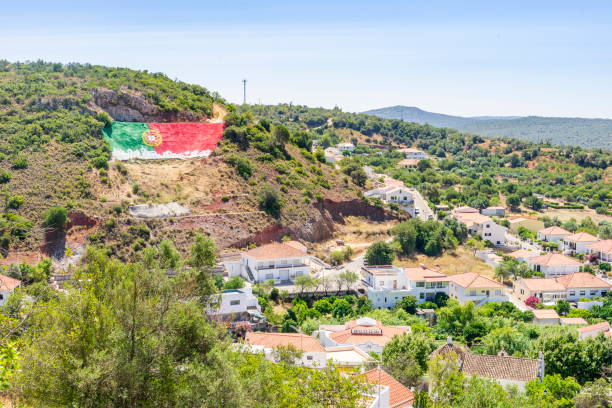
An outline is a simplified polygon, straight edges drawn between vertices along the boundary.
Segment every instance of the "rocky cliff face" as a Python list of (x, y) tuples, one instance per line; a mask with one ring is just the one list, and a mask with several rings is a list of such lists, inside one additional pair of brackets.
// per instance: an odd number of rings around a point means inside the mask
[(108, 113), (113, 120), (129, 122), (199, 122), (205, 120), (205, 116), (196, 114), (190, 111), (170, 112), (163, 111), (146, 100), (146, 99), (141, 93), (130, 91), (117, 91), (106, 89), (99, 89), (93, 94), (94, 102), (96, 107)]

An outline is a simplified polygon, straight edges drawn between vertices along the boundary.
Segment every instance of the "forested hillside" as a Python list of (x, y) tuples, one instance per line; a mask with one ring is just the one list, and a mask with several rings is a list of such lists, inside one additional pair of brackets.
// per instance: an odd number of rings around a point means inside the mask
[(525, 117), (462, 117), (429, 112), (414, 107), (398, 106), (369, 110), (363, 113), (390, 119), (403, 119), (404, 121), (441, 127), (449, 127), (466, 132), (474, 133), (487, 138), (515, 138), (537, 143), (548, 142), (556, 145), (579, 146), (587, 149), (612, 148), (612, 119), (597, 119), (529, 116)]

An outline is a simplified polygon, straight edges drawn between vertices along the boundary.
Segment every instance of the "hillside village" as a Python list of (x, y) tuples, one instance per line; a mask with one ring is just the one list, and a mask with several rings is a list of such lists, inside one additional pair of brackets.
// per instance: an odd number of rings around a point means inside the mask
[[(610, 394), (612, 359), (612, 216), (611, 153), (501, 139), (487, 139), (446, 129), (331, 110), (287, 106), (233, 105), (205, 89), (139, 71), (72, 64), (14, 64), (3, 61), (0, 76), (0, 101), (12, 108), (0, 121), (1, 146), (0, 178), (6, 197), (1, 226), (2, 383), (6, 399), (34, 406), (49, 386), (60, 396), (54, 406), (69, 406), (69, 394), (78, 382), (81, 403), (92, 395), (119, 395), (127, 389), (145, 396), (149, 387), (171, 387), (176, 383), (190, 383), (201, 395), (213, 395), (218, 406), (239, 406), (228, 396), (235, 385), (252, 406), (290, 406), (268, 389), (298, 390), (306, 405), (325, 394), (325, 407), (447, 407), (479, 392), (496, 394), (491, 406), (515, 405), (528, 407), (581, 406), (572, 401)], [(202, 390), (208, 363), (223, 382), (217, 390)], [(113, 378), (107, 381), (101, 373), (110, 365)]]

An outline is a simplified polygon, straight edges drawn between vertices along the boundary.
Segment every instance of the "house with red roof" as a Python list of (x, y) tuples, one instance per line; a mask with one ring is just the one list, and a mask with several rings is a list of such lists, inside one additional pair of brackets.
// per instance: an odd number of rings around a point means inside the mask
[(366, 382), (376, 387), (371, 394), (374, 398), (368, 406), (372, 408), (405, 408), (412, 407), (414, 400), (414, 394), (407, 388), (385, 371), (379, 368), (376, 368), (361, 374)]
[(572, 235), (572, 233), (558, 226), (550, 226), (552, 227), (545, 228), (537, 232), (537, 239), (541, 241), (550, 242), (554, 242), (560, 244), (561, 240), (566, 237)]
[(8, 276), (2, 275), (0, 273), (0, 307), (4, 304), (14, 290), (21, 285), (21, 281)]
[(325, 349), (319, 341), (315, 337), (300, 333), (276, 333), (254, 332), (247, 332), (245, 336), (244, 350), (255, 353), (262, 353), (267, 358), (273, 361), (278, 361), (277, 351), (281, 348), (292, 348), (303, 353), (298, 360), (297, 358), (296, 364), (311, 368), (324, 368), (327, 364), (327, 354)]
[(527, 262), (531, 269), (537, 272), (543, 273), (546, 278), (551, 277), (564, 275), (579, 272), (583, 264), (575, 259), (558, 253), (547, 253), (549, 254), (528, 258)]
[(488, 302), (503, 302), (508, 300), (508, 296), (504, 285), (491, 279), (474, 272), (468, 272), (449, 276), (450, 285), (449, 286), (449, 296), (458, 300), (462, 305), (469, 301), (478, 306)]
[(596, 254), (599, 260), (605, 262), (612, 262), (612, 239), (608, 239), (606, 240), (602, 240), (593, 244), (587, 245), (586, 249), (587, 253), (592, 254)]
[(385, 345), (392, 340), (395, 335), (409, 334), (411, 331), (409, 326), (385, 326), (379, 321), (366, 317), (347, 322), (343, 325), (322, 325), (316, 333), (322, 345), (326, 347), (348, 346), (350, 345), (355, 346), (368, 353), (373, 351), (381, 354)]
[(603, 333), (607, 337), (612, 337), (612, 333), (610, 323), (606, 321), (599, 323), (593, 325), (581, 327), (577, 329), (579, 334), (579, 340), (583, 340), (589, 337), (596, 337), (599, 333)]
[(222, 262), (227, 270), (230, 277), (237, 276), (241, 276), (248, 281), (254, 283), (272, 280), (275, 284), (290, 283), (298, 276), (309, 276), (311, 271), (310, 260), (310, 256), (307, 254), (305, 246), (295, 241), (291, 241), (287, 243), (279, 243), (275, 242), (252, 249), (242, 253), (240, 260)]
[(523, 301), (530, 297), (537, 297), (543, 304), (554, 304), (561, 299), (566, 299), (570, 301), (577, 301), (582, 298), (592, 298), (596, 296), (605, 296), (611, 289), (611, 285), (606, 281), (586, 272), (578, 272), (557, 277), (543, 278), (520, 278), (513, 283), (514, 296)]
[(561, 248), (563, 253), (571, 255), (582, 254), (587, 253), (587, 247), (598, 242), (599, 240), (598, 238), (586, 232), (581, 232), (572, 234), (563, 238), (561, 244)]

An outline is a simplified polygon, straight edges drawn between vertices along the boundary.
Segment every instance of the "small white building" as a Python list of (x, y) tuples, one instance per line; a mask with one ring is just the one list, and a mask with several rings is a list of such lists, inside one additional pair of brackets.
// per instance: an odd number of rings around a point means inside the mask
[(428, 268), (422, 264), (418, 266), (403, 268), (408, 281), (408, 285), (412, 288), (413, 296), (417, 298), (417, 302), (420, 303), (427, 301), (434, 301), (436, 294), (441, 293), (449, 296), (449, 277), (438, 270), (438, 268), (434, 269)]
[(543, 325), (560, 325), (560, 317), (554, 309), (533, 309), (532, 312), (534, 316), (533, 321), (534, 324)]
[(593, 244), (588, 245), (586, 248), (587, 253), (592, 254), (596, 254), (599, 260), (603, 262), (612, 262), (612, 239), (608, 239), (606, 240), (602, 240)]
[(334, 147), (329, 147), (324, 150), (324, 152), (325, 158), (327, 162), (334, 163), (335, 163), (339, 162), (345, 158), (341, 151), (338, 149)]
[(505, 286), (500, 283), (474, 272), (468, 272), (449, 276), (450, 283), (449, 296), (458, 300), (462, 305), (469, 301), (473, 302), (477, 307), (488, 302), (501, 302), (508, 301), (508, 296), (506, 292)]
[(21, 281), (8, 276), (2, 275), (0, 273), (0, 306), (4, 305), (14, 290), (21, 285)]
[(261, 308), (256, 297), (252, 293), (252, 287), (246, 287), (239, 289), (224, 290), (218, 297), (218, 306), (212, 309), (211, 315), (223, 317), (234, 315), (241, 316), (252, 313), (257, 313), (261, 314)]
[(489, 217), (481, 214), (476, 210), (470, 207), (461, 207), (454, 209), (452, 215), (459, 222), (465, 224), (470, 234), (480, 236), (485, 241), (490, 241), (496, 246), (505, 246), (506, 242), (506, 228), (497, 224)]
[(588, 326), (578, 328), (579, 340), (583, 340), (590, 337), (596, 337), (599, 333), (603, 333), (607, 337), (612, 337), (612, 333), (610, 329), (610, 323), (607, 321)]
[(599, 241), (598, 238), (586, 232), (580, 232), (578, 233), (569, 235), (563, 238), (561, 244), (561, 248), (564, 253), (572, 255), (583, 254), (587, 252), (587, 247)]
[(414, 148), (404, 148), (396, 150), (399, 151), (397, 152), (403, 153), (406, 159), (416, 159), (420, 160), (427, 159), (427, 155), (424, 151)]
[(481, 214), (483, 215), (490, 216), (502, 216), (502, 218), (505, 214), (505, 208), (500, 206), (490, 206), (492, 207), (488, 207), (481, 210)]
[(410, 189), (404, 186), (392, 185), (386, 185), (386, 186), (367, 191), (364, 195), (365, 197), (379, 199), (386, 203), (396, 203), (402, 206), (412, 206), (414, 203), (413, 190)]
[(230, 277), (236, 276), (240, 276), (253, 283), (262, 282), (273, 280), (275, 284), (287, 283), (291, 282), (298, 276), (309, 276), (311, 271), (310, 262), (310, 256), (301, 249), (296, 248), (296, 245), (275, 242), (258, 247), (242, 253), (240, 261), (228, 261), (223, 263), (227, 270)]
[(354, 152), (355, 146), (351, 143), (341, 143), (336, 146), (338, 150), (343, 151), (352, 152), (350, 153)]
[(556, 243), (560, 245), (562, 239), (568, 236), (572, 235), (572, 233), (560, 227), (556, 226), (550, 226), (552, 227), (545, 228), (537, 232), (537, 239), (541, 241), (548, 242), (552, 242)]
[(543, 273), (547, 278), (550, 277), (559, 276), (579, 272), (582, 266), (582, 263), (574, 259), (558, 253), (549, 253), (549, 254), (532, 257), (526, 260), (528, 264), (534, 271)]

